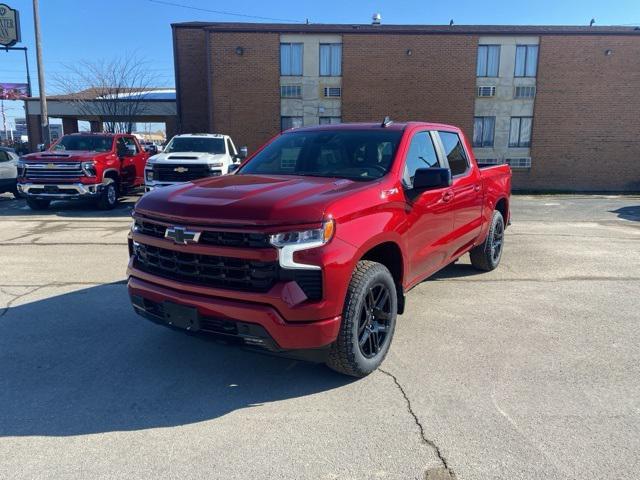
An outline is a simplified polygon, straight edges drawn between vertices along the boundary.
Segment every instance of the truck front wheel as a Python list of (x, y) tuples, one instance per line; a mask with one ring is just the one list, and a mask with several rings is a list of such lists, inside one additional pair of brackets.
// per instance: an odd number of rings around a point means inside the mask
[(473, 248), (470, 252), (470, 257), (472, 265), (478, 270), (487, 271), (493, 270), (499, 265), (503, 249), (505, 225), (502, 214), (498, 210), (494, 211), (491, 223), (487, 237), (483, 243)]
[(118, 191), (117, 184), (112, 178), (108, 178), (104, 180), (103, 189), (98, 199), (97, 205), (100, 209), (104, 210), (108, 210), (112, 209), (116, 206), (118, 199)]
[(50, 200), (39, 199), (33, 198), (27, 198), (27, 203), (29, 207), (33, 210), (44, 210), (48, 208), (50, 204)]
[(360, 261), (355, 268), (348, 289), (345, 305), (343, 309), (342, 322), (336, 342), (331, 346), (327, 363), (330, 368), (344, 374), (357, 377), (363, 377), (374, 371), (383, 361), (389, 349), (394, 333), (398, 307), (396, 287), (393, 277), (384, 265), (371, 261)]

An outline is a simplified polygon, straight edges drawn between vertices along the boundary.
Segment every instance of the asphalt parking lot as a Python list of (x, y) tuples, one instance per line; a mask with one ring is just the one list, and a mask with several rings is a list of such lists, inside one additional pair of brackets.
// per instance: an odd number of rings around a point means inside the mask
[(57, 203), (47, 212), (31, 212), (23, 202), (0, 196), (0, 478), (20, 479), (49, 478), (389, 479), (610, 479), (637, 479), (640, 464), (640, 196), (516, 196), (513, 200), (513, 226), (508, 230), (502, 264), (497, 271), (481, 274), (471, 269), (466, 258), (413, 289), (383, 369), (360, 381), (343, 377), (319, 365), (263, 355), (163, 329), (135, 316), (129, 304), (125, 287), (126, 241), (132, 198), (107, 214), (82, 206)]

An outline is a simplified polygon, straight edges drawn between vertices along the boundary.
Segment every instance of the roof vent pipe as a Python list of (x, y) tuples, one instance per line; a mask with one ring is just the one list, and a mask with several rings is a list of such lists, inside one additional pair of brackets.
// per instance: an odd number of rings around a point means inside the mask
[(374, 13), (372, 17), (372, 25), (380, 25), (381, 21), (381, 14), (379, 13)]

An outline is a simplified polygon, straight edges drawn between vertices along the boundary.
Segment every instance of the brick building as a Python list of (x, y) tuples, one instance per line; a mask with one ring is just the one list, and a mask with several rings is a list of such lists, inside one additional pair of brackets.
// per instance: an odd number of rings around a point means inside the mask
[(511, 163), (514, 173), (514, 188), (527, 190), (640, 191), (640, 28), (624, 27), (327, 25), (297, 25), (193, 22), (172, 25), (173, 33), (179, 124), (181, 132), (218, 132), (232, 135), (236, 142), (254, 149), (284, 128), (322, 123), (380, 120), (387, 115), (396, 120), (420, 120), (451, 123), (461, 126), (473, 140), (476, 156), (486, 162)]

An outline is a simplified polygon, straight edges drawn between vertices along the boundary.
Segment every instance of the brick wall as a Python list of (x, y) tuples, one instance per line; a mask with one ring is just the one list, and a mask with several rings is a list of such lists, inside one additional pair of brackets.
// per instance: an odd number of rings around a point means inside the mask
[(209, 124), (206, 51), (206, 34), (202, 28), (189, 28), (181, 27), (174, 29), (174, 38), (176, 49), (177, 84), (179, 99), (180, 116), (178, 128), (182, 133), (203, 132), (210, 132)]
[[(212, 127), (216, 132), (230, 134), (237, 146), (246, 145), (251, 153), (279, 131), (280, 121), (279, 62), (279, 35), (274, 33), (224, 33), (210, 32), (209, 42), (212, 122)], [(236, 47), (242, 47), (243, 55), (236, 54)]]
[[(448, 123), (459, 126), (468, 134), (472, 133), (475, 93), (475, 75), (477, 48), (477, 37), (469, 35), (378, 35), (344, 34), (343, 39), (343, 84), (342, 115), (343, 121), (381, 121), (386, 114), (396, 121), (417, 120)], [(411, 55), (406, 54), (410, 48)]]
[[(532, 169), (528, 172), (514, 172), (514, 188), (548, 190), (569, 190), (596, 191), (601, 190), (640, 191), (640, 38), (617, 36), (543, 36), (541, 40), (532, 142)], [(612, 50), (610, 57), (605, 55), (606, 50)]]

